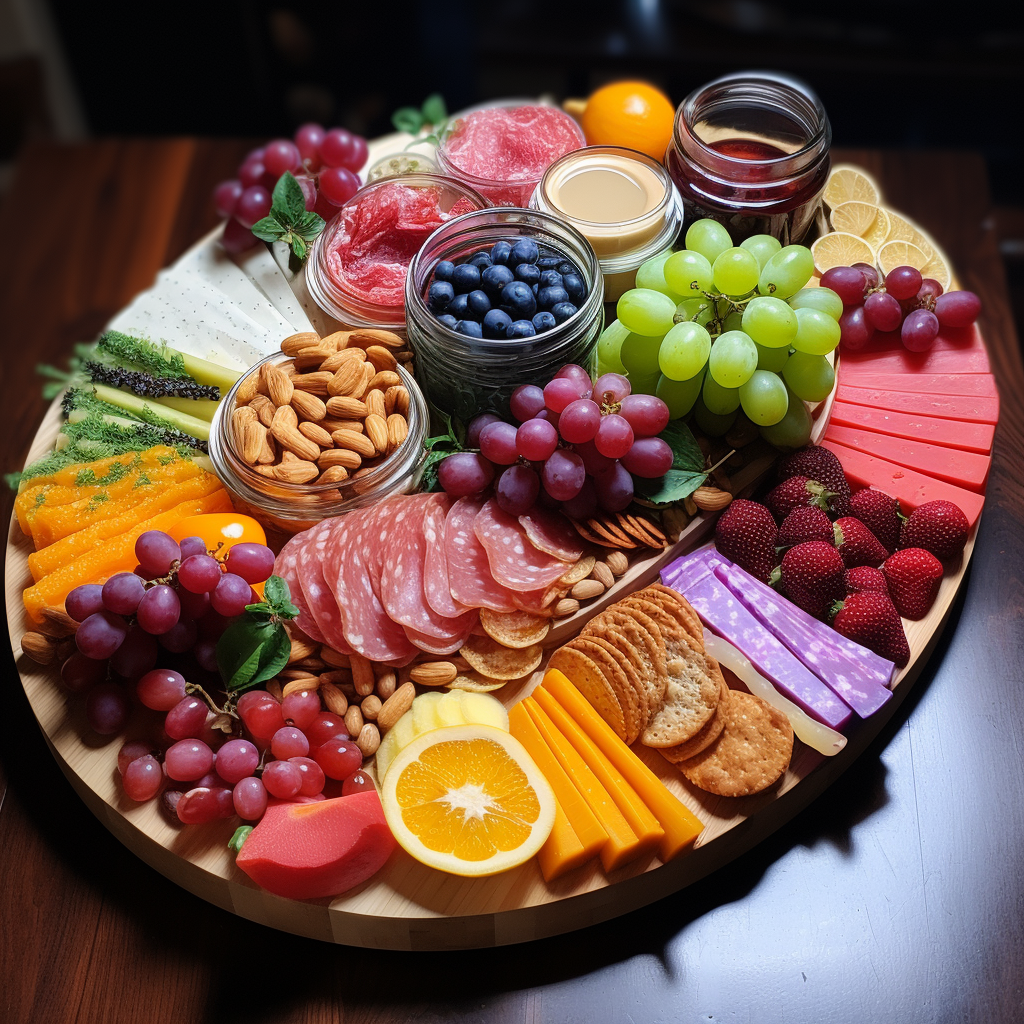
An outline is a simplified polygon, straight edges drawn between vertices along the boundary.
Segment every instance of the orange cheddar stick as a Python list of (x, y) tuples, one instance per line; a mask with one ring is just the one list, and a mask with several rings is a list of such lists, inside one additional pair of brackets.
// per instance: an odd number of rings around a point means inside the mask
[(667, 862), (693, 843), (704, 827), (700, 820), (681, 803), (615, 733), (563, 673), (551, 669), (546, 674), (542, 685), (581, 727), (634, 789), (657, 818), (665, 832), (660, 848), (660, 858)]
[(538, 853), (538, 862), (544, 879), (549, 882), (596, 857), (608, 840), (607, 833), (562, 768), (526, 710), (520, 703), (509, 710), (509, 728), (511, 735), (519, 741), (531, 756), (555, 793), (557, 805), (555, 824), (551, 834)]
[(608, 792), (645, 849), (659, 848), (666, 832), (656, 818), (621, 774), (551, 694), (541, 687), (536, 689), (532, 696), (547, 714), (555, 726), (572, 745), (588, 765)]
[(630, 863), (644, 852), (643, 846), (612, 799), (584, 760), (560, 733), (543, 710), (532, 697), (521, 702), (561, 766), (584, 798), (608, 834), (608, 840), (600, 852), (600, 858), (606, 873)]

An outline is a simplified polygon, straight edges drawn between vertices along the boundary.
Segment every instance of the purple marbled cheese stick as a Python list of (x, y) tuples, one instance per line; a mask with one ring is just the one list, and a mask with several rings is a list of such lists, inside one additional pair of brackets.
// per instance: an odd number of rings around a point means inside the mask
[(853, 715), (850, 708), (751, 614), (743, 604), (711, 571), (703, 579), (682, 588), (674, 585), (688, 600), (707, 627), (735, 645), (782, 693), (816, 719), (839, 731)]
[(714, 547), (705, 547), (695, 552), (679, 557), (661, 570), (661, 579), (663, 584), (683, 592), (685, 586), (695, 582), (712, 571), (708, 563), (709, 559), (719, 557)]

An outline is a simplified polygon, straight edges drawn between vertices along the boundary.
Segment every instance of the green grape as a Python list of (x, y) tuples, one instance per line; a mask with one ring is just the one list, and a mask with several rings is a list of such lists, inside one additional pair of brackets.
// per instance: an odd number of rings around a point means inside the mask
[(692, 223), (686, 233), (685, 238), (685, 249), (696, 251), (705, 257), (711, 263), (724, 251), (732, 247), (733, 243), (727, 230), (716, 221), (709, 219), (701, 219)]
[(722, 322), (722, 332), (735, 331), (742, 330), (742, 313), (738, 310), (734, 310), (729, 312)]
[(604, 330), (598, 340), (597, 349), (598, 360), (601, 365), (606, 368), (606, 372), (613, 372), (624, 374), (625, 370), (621, 360), (621, 350), (623, 343), (630, 333), (628, 329), (620, 321), (615, 320)]
[(639, 374), (629, 374), (629, 380), (632, 394), (655, 394), (661, 375), (656, 369), (653, 373)]
[(738, 388), (747, 381), (756, 370), (757, 362), (757, 352), (755, 343), (748, 335), (741, 331), (731, 331), (720, 335), (711, 349), (708, 365), (709, 374), (723, 388)]
[(636, 288), (627, 291), (619, 298), (616, 309), (618, 317), (629, 330), (635, 333), (650, 337), (664, 335), (672, 326), (676, 303), (671, 297), (652, 289)]
[(683, 296), (689, 296), (694, 292), (708, 292), (713, 290), (713, 276), (711, 262), (701, 253), (685, 249), (670, 256), (663, 266), (663, 275), (669, 287)]
[(735, 422), (738, 415), (737, 411), (722, 415), (711, 413), (699, 396), (694, 405), (694, 419), (700, 429), (709, 437), (718, 437), (727, 433)]
[(778, 423), (760, 428), (761, 436), (770, 444), (781, 449), (798, 449), (809, 443), (811, 434), (812, 422), (807, 406), (794, 394), (790, 393), (788, 407), (785, 415)]
[(781, 244), (775, 237), (765, 234), (757, 234), (749, 237), (740, 243), (741, 247), (752, 253), (758, 261), (759, 269), (763, 269), (770, 258), (781, 249)]
[(742, 328), (757, 344), (770, 348), (788, 348), (796, 337), (798, 323), (796, 315), (792, 308), (782, 299), (766, 296), (759, 296), (750, 300), (742, 315)]
[(688, 414), (700, 394), (705, 375), (703, 368), (698, 374), (688, 380), (676, 381), (663, 375), (659, 379), (654, 393), (665, 402), (669, 409), (671, 419), (677, 419)]
[(715, 259), (712, 270), (714, 283), (717, 290), (725, 295), (742, 296), (747, 294), (757, 287), (760, 271), (756, 257), (745, 249), (738, 247), (731, 247), (723, 252)]
[(645, 376), (658, 372), (659, 358), (659, 352), (662, 342), (662, 337), (652, 337), (630, 333), (622, 342), (620, 350), (620, 361), (627, 375)]
[(777, 373), (781, 372), (791, 356), (789, 348), (768, 348), (757, 344), (758, 361), (757, 370), (766, 370)]
[(837, 321), (842, 315), (844, 307), (842, 300), (837, 293), (830, 289), (821, 286), (804, 288), (787, 300), (789, 305), (794, 309), (803, 308), (813, 308), (824, 312)]
[(661, 343), (658, 359), (658, 364), (662, 373), (673, 380), (682, 381), (688, 380), (701, 371), (707, 362), (712, 346), (710, 334), (703, 326), (692, 322), (682, 322), (674, 326), (665, 336)]
[(640, 265), (636, 272), (635, 283), (637, 288), (649, 289), (657, 291), (670, 296), (677, 303), (681, 301), (683, 296), (675, 292), (667, 283), (664, 272), (665, 263), (673, 255), (672, 250), (668, 249), (662, 253), (650, 258)]
[(715, 306), (711, 300), (703, 297), (699, 298), (683, 299), (676, 307), (676, 317), (705, 326), (715, 318), (716, 312)]
[(789, 389), (801, 399), (810, 402), (819, 402), (824, 400), (831, 392), (835, 382), (835, 371), (825, 355), (811, 355), (797, 351), (789, 359), (782, 371), (782, 376)]
[(819, 309), (801, 308), (795, 311), (798, 323), (798, 329), (792, 344), (797, 351), (813, 355), (826, 355), (835, 349), (840, 340), (841, 330), (838, 322)]
[(810, 250), (801, 245), (790, 245), (783, 248), (770, 259), (761, 272), (758, 289), (762, 294), (784, 299), (794, 294), (805, 286), (813, 274), (814, 264)]
[(779, 422), (785, 415), (789, 402), (787, 389), (779, 376), (769, 371), (757, 370), (746, 383), (739, 388), (740, 402), (744, 412), (753, 423), (759, 426), (769, 426)]
[(701, 397), (707, 410), (716, 415), (724, 415), (736, 411), (740, 406), (739, 389), (722, 387), (709, 372), (705, 377), (701, 391)]

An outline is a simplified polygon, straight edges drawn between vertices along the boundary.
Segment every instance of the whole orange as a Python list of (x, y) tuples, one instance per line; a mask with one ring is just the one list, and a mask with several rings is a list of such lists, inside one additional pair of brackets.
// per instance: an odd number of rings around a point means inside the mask
[(640, 151), (659, 161), (663, 158), (672, 136), (675, 110), (669, 98), (659, 90), (647, 83), (634, 81), (622, 81), (603, 86), (590, 96), (582, 117), (582, 127), (588, 144), (620, 146)]

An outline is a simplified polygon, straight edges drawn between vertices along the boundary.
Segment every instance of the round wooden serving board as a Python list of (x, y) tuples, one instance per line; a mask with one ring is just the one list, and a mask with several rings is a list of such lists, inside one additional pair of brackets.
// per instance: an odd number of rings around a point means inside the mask
[[(654, 751), (641, 747), (637, 751), (660, 778), (706, 825), (693, 848), (664, 866), (653, 854), (606, 876), (596, 860), (547, 885), (534, 861), (504, 874), (476, 881), (447, 875), (423, 866), (399, 849), (374, 879), (334, 900), (292, 902), (259, 889), (235, 865), (226, 844), (236, 826), (235, 820), (185, 827), (170, 826), (154, 801), (139, 805), (125, 799), (117, 776), (116, 755), (123, 741), (136, 733), (109, 739), (97, 738), (86, 726), (80, 699), (70, 698), (60, 684), (57, 666), (42, 668), (20, 653), (20, 637), (28, 627), (20, 592), (31, 582), (26, 559), (32, 547), (12, 518), (6, 554), (6, 599), (9, 630), (25, 692), (55, 759), (78, 794), (103, 824), (142, 860), (185, 889), (226, 910), (280, 930), (333, 942), (373, 948), (445, 950), (510, 944), (567, 932), (632, 911), (696, 882), (756, 845), (824, 791), (858, 756), (896, 712), (936, 644), (966, 570), (978, 531), (975, 527), (957, 571), (947, 573), (934, 606), (925, 620), (906, 624), (913, 658), (895, 684), (893, 699), (868, 720), (853, 725), (845, 750), (829, 759), (797, 741), (793, 761), (784, 778), (769, 791), (742, 799), (718, 798), (694, 789)], [(51, 448), (61, 420), (56, 402), (36, 434), (29, 462)], [(622, 591), (646, 584), (670, 557), (661, 551), (633, 569)], [(525, 695), (540, 678), (540, 673), (506, 699), (511, 703)], [(687, 550), (696, 542), (696, 528), (682, 539)]]

